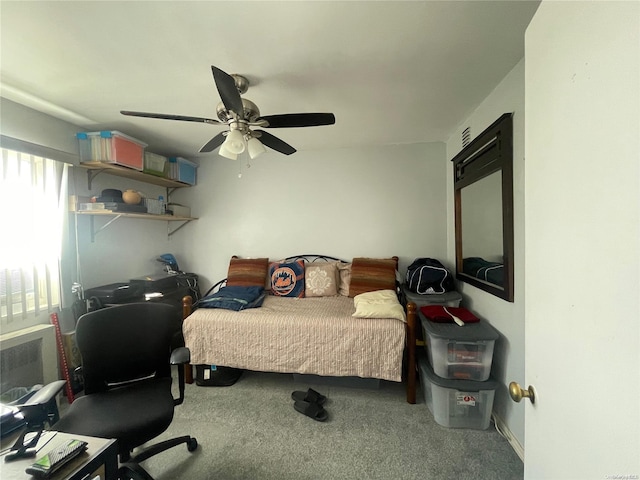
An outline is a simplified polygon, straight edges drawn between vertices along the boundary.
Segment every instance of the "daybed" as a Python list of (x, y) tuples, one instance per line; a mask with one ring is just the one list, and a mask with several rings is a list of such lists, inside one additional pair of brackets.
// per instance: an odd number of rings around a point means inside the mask
[[(416, 307), (412, 303), (405, 314), (397, 299), (396, 279), (397, 257), (386, 259), (355, 258), (349, 262), (321, 255), (301, 255), (274, 262), (265, 259), (231, 259), (227, 278), (215, 286), (269, 287), (259, 307), (236, 311), (225, 308), (197, 308), (193, 312), (190, 297), (185, 297), (183, 330), (186, 346), (191, 350), (191, 363), (224, 366), (250, 370), (327, 376), (372, 378), (400, 382), (403, 378), (403, 365), (406, 366), (407, 401), (415, 404), (415, 333)], [(204, 298), (210, 298), (211, 289)]]

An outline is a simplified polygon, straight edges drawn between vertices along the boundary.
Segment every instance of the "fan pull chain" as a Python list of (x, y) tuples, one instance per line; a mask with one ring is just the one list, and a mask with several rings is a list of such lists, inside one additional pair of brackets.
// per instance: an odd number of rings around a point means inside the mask
[[(246, 167), (247, 169), (251, 168), (250, 160), (250, 156), (244, 152), (241, 155), (241, 159), (243, 158), (242, 157), (246, 158)], [(241, 161), (238, 161), (239, 168), (238, 177), (240, 180), (242, 177), (242, 161), (240, 160)]]

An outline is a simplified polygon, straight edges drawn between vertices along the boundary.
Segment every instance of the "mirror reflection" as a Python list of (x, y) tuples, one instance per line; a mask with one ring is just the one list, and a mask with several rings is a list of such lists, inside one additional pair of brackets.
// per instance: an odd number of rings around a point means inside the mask
[(502, 172), (496, 172), (462, 189), (461, 194), (462, 213), (461, 219), (463, 266), (463, 272), (476, 278), (503, 288), (504, 281), (503, 254), (502, 187)]

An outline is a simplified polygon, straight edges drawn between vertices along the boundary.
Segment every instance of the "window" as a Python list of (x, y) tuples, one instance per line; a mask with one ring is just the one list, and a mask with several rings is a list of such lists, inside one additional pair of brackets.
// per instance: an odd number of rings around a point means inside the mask
[(0, 221), (0, 323), (3, 333), (49, 321), (49, 313), (60, 305), (60, 263), (64, 217), (66, 210), (68, 168), (66, 164), (53, 160), (2, 148), (0, 163), (0, 205), (3, 209)]

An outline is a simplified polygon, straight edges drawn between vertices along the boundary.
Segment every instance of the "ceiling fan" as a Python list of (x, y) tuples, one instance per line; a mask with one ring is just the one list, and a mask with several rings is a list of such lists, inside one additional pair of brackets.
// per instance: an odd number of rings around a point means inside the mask
[(213, 77), (222, 101), (217, 107), (216, 112), (219, 120), (207, 118), (178, 115), (130, 111), (122, 110), (121, 114), (131, 116), (195, 122), (228, 126), (228, 130), (217, 134), (200, 149), (201, 153), (210, 152), (220, 146), (219, 154), (228, 158), (235, 160), (239, 154), (247, 150), (252, 160), (263, 152), (266, 146), (286, 155), (296, 152), (295, 148), (273, 135), (263, 130), (255, 130), (250, 127), (273, 128), (284, 128), (318, 126), (335, 124), (335, 116), (331, 113), (297, 113), (261, 116), (259, 109), (252, 101), (240, 96), (248, 91), (249, 83), (246, 77), (236, 74), (229, 74), (212, 65)]

